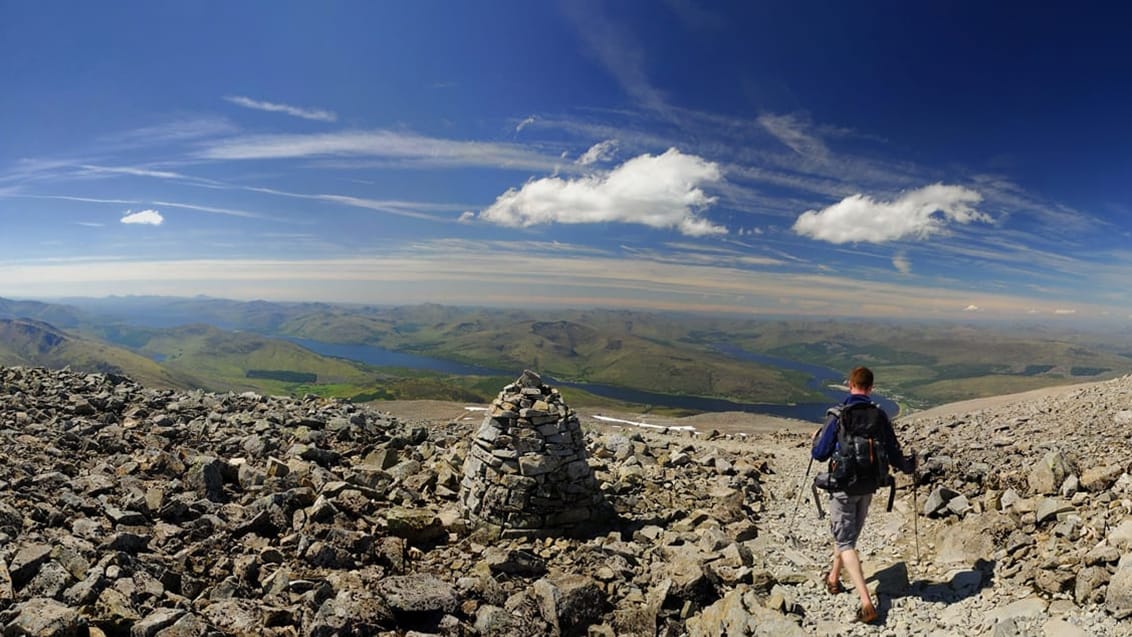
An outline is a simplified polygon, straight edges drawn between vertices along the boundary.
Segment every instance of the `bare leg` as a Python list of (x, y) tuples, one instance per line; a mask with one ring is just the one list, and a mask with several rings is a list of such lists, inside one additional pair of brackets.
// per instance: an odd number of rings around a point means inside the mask
[(831, 570), (827, 578), (828, 582), (835, 585), (840, 583), (840, 575), (843, 563), (840, 552), (839, 552), (835, 543), (833, 551), (833, 558)]
[(876, 612), (868, 591), (857, 551), (854, 549), (848, 549), (843, 551), (839, 554), (838, 558), (848, 572), (861, 601), (861, 605), (865, 615), (875, 619)]

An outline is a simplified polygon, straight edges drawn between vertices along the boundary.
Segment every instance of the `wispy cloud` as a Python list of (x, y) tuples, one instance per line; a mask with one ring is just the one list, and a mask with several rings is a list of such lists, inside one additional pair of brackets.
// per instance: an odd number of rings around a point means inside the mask
[(351, 131), (317, 134), (293, 134), (242, 136), (221, 140), (207, 145), (198, 154), (203, 158), (227, 160), (304, 158), (313, 157), (373, 157), (408, 160), (420, 166), (486, 166), (500, 168), (553, 170), (560, 162), (559, 158), (547, 156), (518, 145), (487, 142), (459, 141), (386, 130), (370, 131)]
[(820, 211), (807, 211), (798, 218), (793, 227), (796, 234), (836, 244), (859, 242), (881, 243), (906, 238), (924, 239), (930, 236), (946, 232), (947, 223), (967, 224), (973, 222), (989, 223), (991, 218), (972, 207), (983, 199), (979, 193), (963, 187), (935, 184), (905, 193), (894, 201), (879, 201), (865, 195), (853, 195)]
[(112, 167), (93, 165), (81, 165), (80, 168), (89, 173), (94, 174), (108, 174), (151, 177), (166, 179), (191, 179), (190, 177), (175, 172), (155, 170), (143, 168), (123, 166), (116, 166)]
[(357, 208), (387, 213), (399, 216), (442, 222), (449, 222), (461, 220), (462, 216), (458, 218), (433, 213), (465, 211), (468, 206), (464, 204), (404, 201), (400, 200), (381, 200), (338, 194), (313, 194), (290, 192), (276, 189), (257, 187), (246, 187), (245, 190), (278, 196), (326, 202)]
[(117, 199), (98, 198), (77, 196), (57, 195), (43, 195), (24, 194), (17, 196), (23, 198), (72, 201), (87, 203), (112, 204), (136, 204), (143, 203), (139, 200)]
[(265, 215), (258, 213), (228, 208), (216, 207), (166, 201), (153, 201), (152, 203), (159, 206), (166, 207), (192, 210), (216, 214), (247, 218), (258, 218), (262, 219), (269, 218)]
[(304, 119), (317, 121), (332, 122), (337, 121), (337, 116), (334, 112), (322, 109), (298, 107), (284, 104), (256, 100), (243, 96), (227, 96), (223, 98), (227, 101), (246, 108), (270, 112), (277, 112)]
[(149, 209), (136, 212), (128, 212), (119, 220), (124, 224), (151, 225), (156, 226), (161, 225), (164, 221), (163, 216), (156, 210)]
[(597, 143), (592, 146), (576, 160), (577, 164), (584, 166), (599, 162), (604, 162), (613, 159), (618, 146), (618, 141), (614, 138)]
[(197, 139), (237, 133), (240, 128), (226, 118), (214, 116), (206, 117), (184, 117), (161, 123), (141, 127), (113, 134), (99, 141), (107, 141), (111, 139), (122, 140), (147, 140), (151, 142), (155, 141), (164, 143)]
[(110, 133), (96, 138), (92, 155), (144, 147), (153, 147), (183, 143), (189, 141), (234, 134), (240, 129), (227, 119), (219, 117), (198, 117), (196, 118), (182, 118), (159, 124), (144, 126), (134, 129)]
[(645, 70), (645, 58), (644, 49), (630, 33), (616, 25), (602, 10), (603, 5), (596, 2), (567, 2), (562, 5), (565, 12), (575, 25), (578, 35), (598, 61), (618, 82), (626, 93), (644, 107), (662, 115), (670, 111), (665, 95), (652, 85)]
[(1011, 216), (1028, 216), (1038, 221), (1039, 229), (1045, 228), (1048, 236), (1055, 239), (1059, 244), (1066, 240), (1066, 231), (1081, 232), (1103, 231), (1106, 224), (1099, 216), (1086, 214), (1070, 207), (1045, 200), (1028, 192), (1007, 178), (995, 175), (980, 174), (970, 177), (974, 185), (984, 196), (987, 202), (1008, 211)]
[(714, 203), (717, 199), (704, 193), (700, 186), (718, 181), (722, 176), (718, 166), (697, 156), (683, 154), (673, 148), (659, 156), (643, 155), (629, 160), (606, 175), (595, 175), (572, 180), (550, 177), (528, 182), (521, 188), (508, 190), (478, 216), (482, 220), (506, 226), (526, 227), (554, 222), (570, 224), (616, 222), (640, 224), (656, 228), (674, 228), (685, 235), (698, 236), (725, 234), (727, 229), (696, 214)]
[(515, 128), (515, 132), (519, 132), (531, 124), (535, 123), (536, 119), (534, 115), (532, 115), (525, 118), (518, 123)]
[(764, 114), (759, 116), (757, 121), (768, 132), (779, 141), (800, 155), (824, 161), (830, 155), (829, 150), (821, 139), (810, 133), (807, 126), (795, 115), (784, 115)]
[(905, 253), (898, 253), (892, 256), (892, 266), (898, 271), (903, 274), (911, 274), (911, 264)]

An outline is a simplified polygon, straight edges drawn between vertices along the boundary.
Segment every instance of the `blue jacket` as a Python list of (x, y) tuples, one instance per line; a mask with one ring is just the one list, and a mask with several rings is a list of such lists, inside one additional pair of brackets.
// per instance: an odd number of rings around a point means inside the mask
[[(837, 441), (838, 418), (834, 416), (827, 422), (814, 442), (811, 455), (813, 459), (820, 461), (827, 461), (836, 449)], [(886, 417), (882, 441), (885, 447), (890, 466), (906, 473), (913, 473), (912, 458), (904, 458), (890, 421)], [(872, 402), (868, 395), (860, 394), (851, 394), (840, 404), (847, 405)]]

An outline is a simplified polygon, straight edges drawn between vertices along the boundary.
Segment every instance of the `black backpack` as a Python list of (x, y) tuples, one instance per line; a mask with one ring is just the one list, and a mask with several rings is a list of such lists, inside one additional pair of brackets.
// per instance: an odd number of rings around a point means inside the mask
[(837, 445), (829, 462), (829, 481), (831, 490), (840, 491), (853, 495), (872, 493), (882, 487), (892, 485), (892, 477), (889, 471), (889, 460), (884, 442), (884, 436), (889, 417), (877, 404), (861, 402), (830, 409), (831, 415), (838, 415)]

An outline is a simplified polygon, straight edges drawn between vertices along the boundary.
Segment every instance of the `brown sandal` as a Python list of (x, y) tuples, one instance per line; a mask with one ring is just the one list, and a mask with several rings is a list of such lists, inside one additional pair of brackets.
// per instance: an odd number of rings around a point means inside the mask
[(831, 595), (836, 595), (845, 592), (845, 589), (842, 585), (840, 581), (832, 582), (828, 579), (824, 579), (827, 592)]
[(878, 618), (878, 613), (875, 607), (871, 606), (862, 606), (857, 611), (856, 620), (862, 623), (869, 624), (875, 622)]

